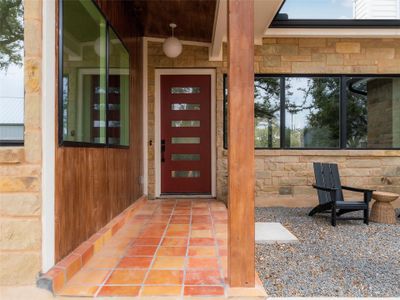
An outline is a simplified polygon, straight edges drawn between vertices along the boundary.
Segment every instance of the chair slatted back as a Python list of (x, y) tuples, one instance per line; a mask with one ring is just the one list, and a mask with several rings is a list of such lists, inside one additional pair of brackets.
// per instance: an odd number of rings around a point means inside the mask
[[(336, 200), (343, 201), (343, 193), (341, 187), (340, 177), (338, 168), (337, 164), (327, 163), (323, 163), (315, 162), (313, 164), (316, 183), (319, 186), (330, 188), (338, 188), (339, 190), (337, 191)], [(330, 194), (329, 192), (318, 190), (319, 204), (323, 204), (331, 201)]]

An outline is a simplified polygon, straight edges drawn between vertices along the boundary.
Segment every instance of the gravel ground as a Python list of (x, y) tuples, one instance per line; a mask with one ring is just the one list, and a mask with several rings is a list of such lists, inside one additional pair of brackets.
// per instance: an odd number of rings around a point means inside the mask
[[(395, 225), (385, 225), (370, 222), (369, 227), (361, 221), (338, 221), (337, 227), (332, 227), (326, 216), (308, 217), (309, 208), (256, 208), (256, 222), (280, 222), (299, 239), (299, 243), (256, 245), (256, 268), (269, 296), (274, 297), (313, 297), (317, 296), (336, 297), (400, 297), (400, 221)], [(396, 216), (400, 213), (397, 209)]]

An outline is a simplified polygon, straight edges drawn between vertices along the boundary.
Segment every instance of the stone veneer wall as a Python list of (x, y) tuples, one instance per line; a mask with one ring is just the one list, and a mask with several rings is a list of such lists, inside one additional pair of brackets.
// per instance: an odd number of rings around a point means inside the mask
[[(390, 150), (326, 150), (322, 151), (308, 150), (256, 150), (256, 206), (313, 206), (316, 202), (316, 193), (310, 186), (314, 180), (312, 166), (312, 161), (326, 161), (339, 163), (343, 184), (375, 188), (389, 191), (400, 192), (400, 151)], [(255, 72), (272, 74), (276, 73), (299, 74), (400, 74), (400, 39), (382, 39), (290, 38), (269, 38), (263, 40), (263, 46), (255, 46)], [(148, 42), (148, 119), (149, 131), (148, 140), (154, 140), (154, 126), (155, 68), (215, 68), (217, 75), (217, 176), (217, 198), (226, 201), (227, 191), (226, 187), (227, 175), (227, 152), (223, 148), (223, 74), (227, 72), (226, 50), (222, 62), (208, 62), (208, 48), (196, 46), (184, 46), (182, 54), (176, 59), (169, 59), (162, 53), (162, 43)], [(155, 185), (154, 146), (149, 146), (148, 152), (149, 166), (149, 197), (154, 197)], [(395, 204), (400, 207), (400, 200)]]
[(24, 65), (25, 69), (25, 143), (23, 147), (0, 147), (0, 285), (23, 284), (34, 284), (36, 275), (41, 269), (41, 131), (41, 64), (42, 16), (42, 1), (24, 1), (24, 7), (25, 39), (24, 43), (25, 51)]

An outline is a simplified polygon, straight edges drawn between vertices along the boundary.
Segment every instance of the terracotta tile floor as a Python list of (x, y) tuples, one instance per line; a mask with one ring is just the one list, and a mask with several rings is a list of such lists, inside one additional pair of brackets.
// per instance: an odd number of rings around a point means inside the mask
[(188, 296), (227, 296), (226, 278), (227, 248), (227, 211), (223, 203), (212, 200), (167, 200), (148, 201), (90, 260), (65, 286), (58, 295), (71, 296), (171, 296), (177, 298)]

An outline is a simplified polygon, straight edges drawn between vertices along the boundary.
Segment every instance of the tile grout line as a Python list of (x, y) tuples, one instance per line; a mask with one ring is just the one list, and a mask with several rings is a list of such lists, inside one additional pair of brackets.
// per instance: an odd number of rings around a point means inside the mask
[[(118, 261), (114, 268), (112, 268), (110, 272), (106, 277), (102, 283), (101, 283), (94, 296), (92, 297), (98, 297), (98, 295), (103, 287), (104, 287), (106, 283), (109, 279), (116, 269), (116, 268), (122, 260), (124, 258), (125, 258), (127, 253), (133, 242), (137, 237), (135, 237), (129, 242), (125, 250)], [(138, 236), (143, 232), (147, 225), (150, 221), (150, 219), (141, 226), (142, 227), (138, 234)], [(134, 216), (129, 220), (129, 221), (135, 218), (134, 217)], [(128, 224), (128, 222), (127, 221), (124, 225)], [(154, 210), (153, 209), (153, 213), (152, 216), (154, 214)], [(137, 215), (136, 213), (135, 216)]]
[(187, 243), (186, 248), (187, 246), (184, 264), (183, 276), (182, 285), (181, 295), (181, 299), (184, 299), (185, 282), (186, 278), (186, 273), (189, 261), (189, 250), (191, 234), (192, 227), (192, 223), (193, 209), (192, 211), (193, 205), (193, 200), (190, 200), (190, 206), (189, 225), (189, 231), (187, 239)]
[(211, 204), (210, 207), (210, 214), (212, 226), (212, 232), (214, 239), (214, 244), (217, 256), (218, 268), (223, 282), (224, 292), (224, 297), (227, 298), (227, 284), (225, 280), (225, 276), (220, 254), (219, 253), (219, 249), (220, 245), (219, 245), (216, 233), (216, 229), (215, 227), (216, 223), (214, 223), (214, 217), (213, 217), (211, 209)]
[[(152, 268), (156, 259), (157, 255), (157, 254), (166, 235), (168, 229), (170, 225), (170, 222), (171, 220), (177, 204), (177, 203), (176, 199), (175, 202), (171, 212), (170, 211), (170, 216), (167, 222), (167, 225), (162, 235), (158, 244), (155, 252), (154, 252), (152, 260), (144, 277), (142, 282), (140, 290), (138, 296), (141, 297), (145, 284), (145, 283)], [(162, 209), (162, 202), (160, 202), (159, 207), (160, 205), (161, 211)]]

